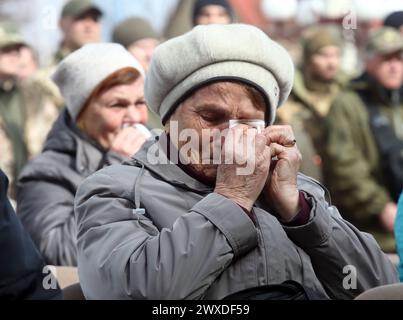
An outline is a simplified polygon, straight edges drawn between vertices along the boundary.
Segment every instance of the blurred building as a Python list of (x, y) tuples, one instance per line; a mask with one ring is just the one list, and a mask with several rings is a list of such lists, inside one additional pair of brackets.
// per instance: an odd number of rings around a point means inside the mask
[[(61, 8), (67, 0), (0, 0), (0, 19), (5, 20), (10, 20), (20, 25), (21, 31), (26, 38), (27, 43), (39, 52), (40, 63), (44, 66), (58, 46), (61, 39), (61, 35), (58, 24)], [(103, 21), (103, 40), (109, 41), (112, 30), (118, 23), (130, 16), (139, 16), (148, 20), (158, 32), (173, 36), (186, 31), (191, 28), (189, 15), (191, 14), (193, 0), (93, 0), (106, 12)], [(343, 21), (349, 13), (353, 13), (353, 17), (366, 20), (375, 13), (383, 17), (396, 10), (403, 10), (403, 0), (366, 0), (362, 1), (354, 0), (298, 0), (298, 6), (296, 20), (301, 28), (308, 25), (331, 21), (343, 25)], [(240, 22), (250, 23), (265, 29), (270, 25), (270, 20), (262, 10), (262, 0), (230, 0)], [(354, 7), (356, 1), (363, 3), (360, 10), (365, 6), (366, 12), (360, 12), (356, 14)], [(289, 11), (286, 1), (277, 0), (284, 6), (284, 12)], [(360, 33), (359, 25), (356, 33)], [(166, 29), (171, 29), (165, 33)]]

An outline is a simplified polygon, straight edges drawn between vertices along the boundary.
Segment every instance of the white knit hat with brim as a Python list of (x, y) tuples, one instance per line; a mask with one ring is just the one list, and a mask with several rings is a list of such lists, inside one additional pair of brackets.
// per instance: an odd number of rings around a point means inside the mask
[(213, 82), (231, 80), (243, 82), (252, 86), (259, 90), (265, 96), (270, 112), (268, 118), (270, 125), (274, 122), (276, 110), (287, 98), (292, 88), (294, 69), (292, 61), (286, 50), (267, 36), (263, 31), (253, 26), (241, 24), (232, 24), (228, 25), (217, 25), (197, 26), (192, 31), (164, 43), (155, 50), (145, 84), (145, 96), (149, 107), (155, 112), (161, 116), (163, 123), (187, 95), (203, 85)]
[(135, 69), (144, 77), (144, 72), (139, 62), (122, 46), (118, 44), (106, 43), (96, 43), (92, 44), (88, 44), (70, 54), (63, 60), (59, 64), (52, 78), (59, 88), (64, 99), (68, 110), (74, 121), (79, 114), (85, 103), (96, 87), (111, 74), (124, 68), (131, 67)]

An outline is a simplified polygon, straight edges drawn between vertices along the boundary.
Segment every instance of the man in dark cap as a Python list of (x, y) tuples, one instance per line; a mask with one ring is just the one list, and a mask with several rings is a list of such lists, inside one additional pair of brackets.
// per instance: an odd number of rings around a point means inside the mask
[(117, 25), (113, 31), (112, 40), (124, 46), (127, 50), (133, 54), (136, 59), (140, 62), (144, 70), (148, 70), (154, 50), (160, 42), (160, 36), (154, 29), (148, 21), (140, 17), (130, 17)]
[(387, 26), (392, 27), (398, 30), (403, 36), (403, 11), (395, 11), (386, 17), (384, 21), (384, 25)]
[(55, 65), (73, 51), (88, 43), (99, 42), (101, 37), (101, 26), (99, 20), (102, 16), (102, 12), (94, 2), (90, 0), (71, 0), (63, 7), (59, 24), (64, 37), (63, 38), (61, 46), (55, 56)]
[(234, 22), (234, 14), (233, 10), (227, 0), (196, 0), (194, 5), (193, 14), (193, 24), (196, 25), (219, 24), (228, 24)]
[(366, 56), (366, 70), (363, 75), (351, 82), (348, 89), (340, 94), (334, 101), (329, 112), (327, 122), (328, 130), (325, 157), (323, 163), (326, 184), (330, 189), (334, 203), (340, 208), (342, 214), (364, 231), (372, 233), (386, 252), (394, 252), (395, 248), (393, 236), (393, 231), (396, 214), (396, 202), (403, 186), (403, 37), (394, 28), (384, 27), (370, 35)]
[(14, 300), (19, 299), (62, 299), (62, 294), (56, 282), (53, 287), (45, 287), (47, 273), (44, 271), (45, 264), (39, 252), (34, 245), (27, 232), (24, 230), (7, 197), (8, 190), (8, 180), (5, 174), (0, 169), (0, 258), (2, 262), (0, 268), (0, 299)]

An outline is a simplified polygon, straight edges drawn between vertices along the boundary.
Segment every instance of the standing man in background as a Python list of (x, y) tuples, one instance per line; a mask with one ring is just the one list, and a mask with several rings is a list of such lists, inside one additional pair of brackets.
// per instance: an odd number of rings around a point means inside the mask
[(59, 23), (60, 28), (63, 34), (63, 39), (61, 45), (54, 58), (54, 64), (58, 63), (62, 60), (69, 54), (85, 44), (90, 43), (100, 42), (101, 38), (101, 25), (99, 21), (103, 14), (100, 8), (91, 0), (71, 0), (63, 7), (61, 17)]
[(340, 68), (342, 50), (341, 47), (341, 39), (338, 35), (337, 30), (329, 27), (325, 28), (315, 28), (307, 30), (303, 40), (303, 61), (300, 67), (296, 72), (293, 89), (290, 97), (284, 105), (279, 109), (278, 114), (277, 122), (281, 124), (288, 124), (292, 125), (295, 132), (299, 147), (303, 157), (301, 168), (302, 172), (320, 181), (323, 181), (322, 166), (322, 157), (324, 142), (324, 119), (328, 112), (333, 99), (340, 91), (347, 80), (345, 75), (341, 73)]
[(15, 199), (15, 182), (22, 168), (28, 159), (41, 151), (42, 145), (53, 122), (56, 118), (58, 114), (58, 109), (53, 96), (49, 94), (40, 82), (32, 81), (21, 83), (18, 79), (18, 75), (20, 64), (20, 48), (26, 45), (20, 33), (11, 25), (3, 23), (0, 27), (0, 168), (2, 168), (10, 180), (9, 195), (11, 199)]
[(394, 29), (387, 26), (371, 34), (367, 48), (366, 59), (366, 70), (363, 75), (351, 82), (348, 89), (336, 98), (329, 112), (327, 122), (328, 132), (325, 156), (323, 163), (324, 167), (325, 181), (331, 192), (333, 200), (344, 216), (364, 231), (372, 233), (386, 252), (395, 252), (395, 245), (393, 235), (393, 231), (396, 214), (396, 202), (403, 185), (403, 37)]

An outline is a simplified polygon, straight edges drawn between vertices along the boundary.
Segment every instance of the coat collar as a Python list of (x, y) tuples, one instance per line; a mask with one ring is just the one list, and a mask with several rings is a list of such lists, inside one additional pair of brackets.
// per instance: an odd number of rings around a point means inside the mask
[(375, 79), (365, 72), (359, 77), (355, 79), (350, 82), (350, 89), (357, 91), (363, 91), (369, 93), (372, 98), (381, 103), (385, 105), (400, 105), (403, 101), (403, 86), (399, 89), (393, 90), (388, 90), (382, 86)]
[(61, 153), (67, 154), (74, 159), (75, 169), (83, 175), (88, 175), (103, 167), (105, 156), (105, 151), (104, 151), (94, 143), (84, 136), (76, 126), (69, 115), (67, 110), (65, 109), (60, 115), (50, 132), (47, 140), (45, 144), (44, 151), (49, 150), (55, 151)]
[[(172, 163), (168, 158), (166, 154), (166, 149), (164, 145), (161, 141), (160, 137), (155, 138), (154, 140), (148, 140), (138, 152), (133, 157), (134, 163), (138, 163), (167, 182), (174, 185), (194, 191), (198, 193), (209, 193), (213, 191), (213, 187), (208, 186), (189, 175), (176, 164)], [(150, 159), (150, 155), (155, 153), (157, 149), (161, 152), (160, 157), (162, 163), (158, 163), (158, 161), (152, 161), (155, 159)]]

